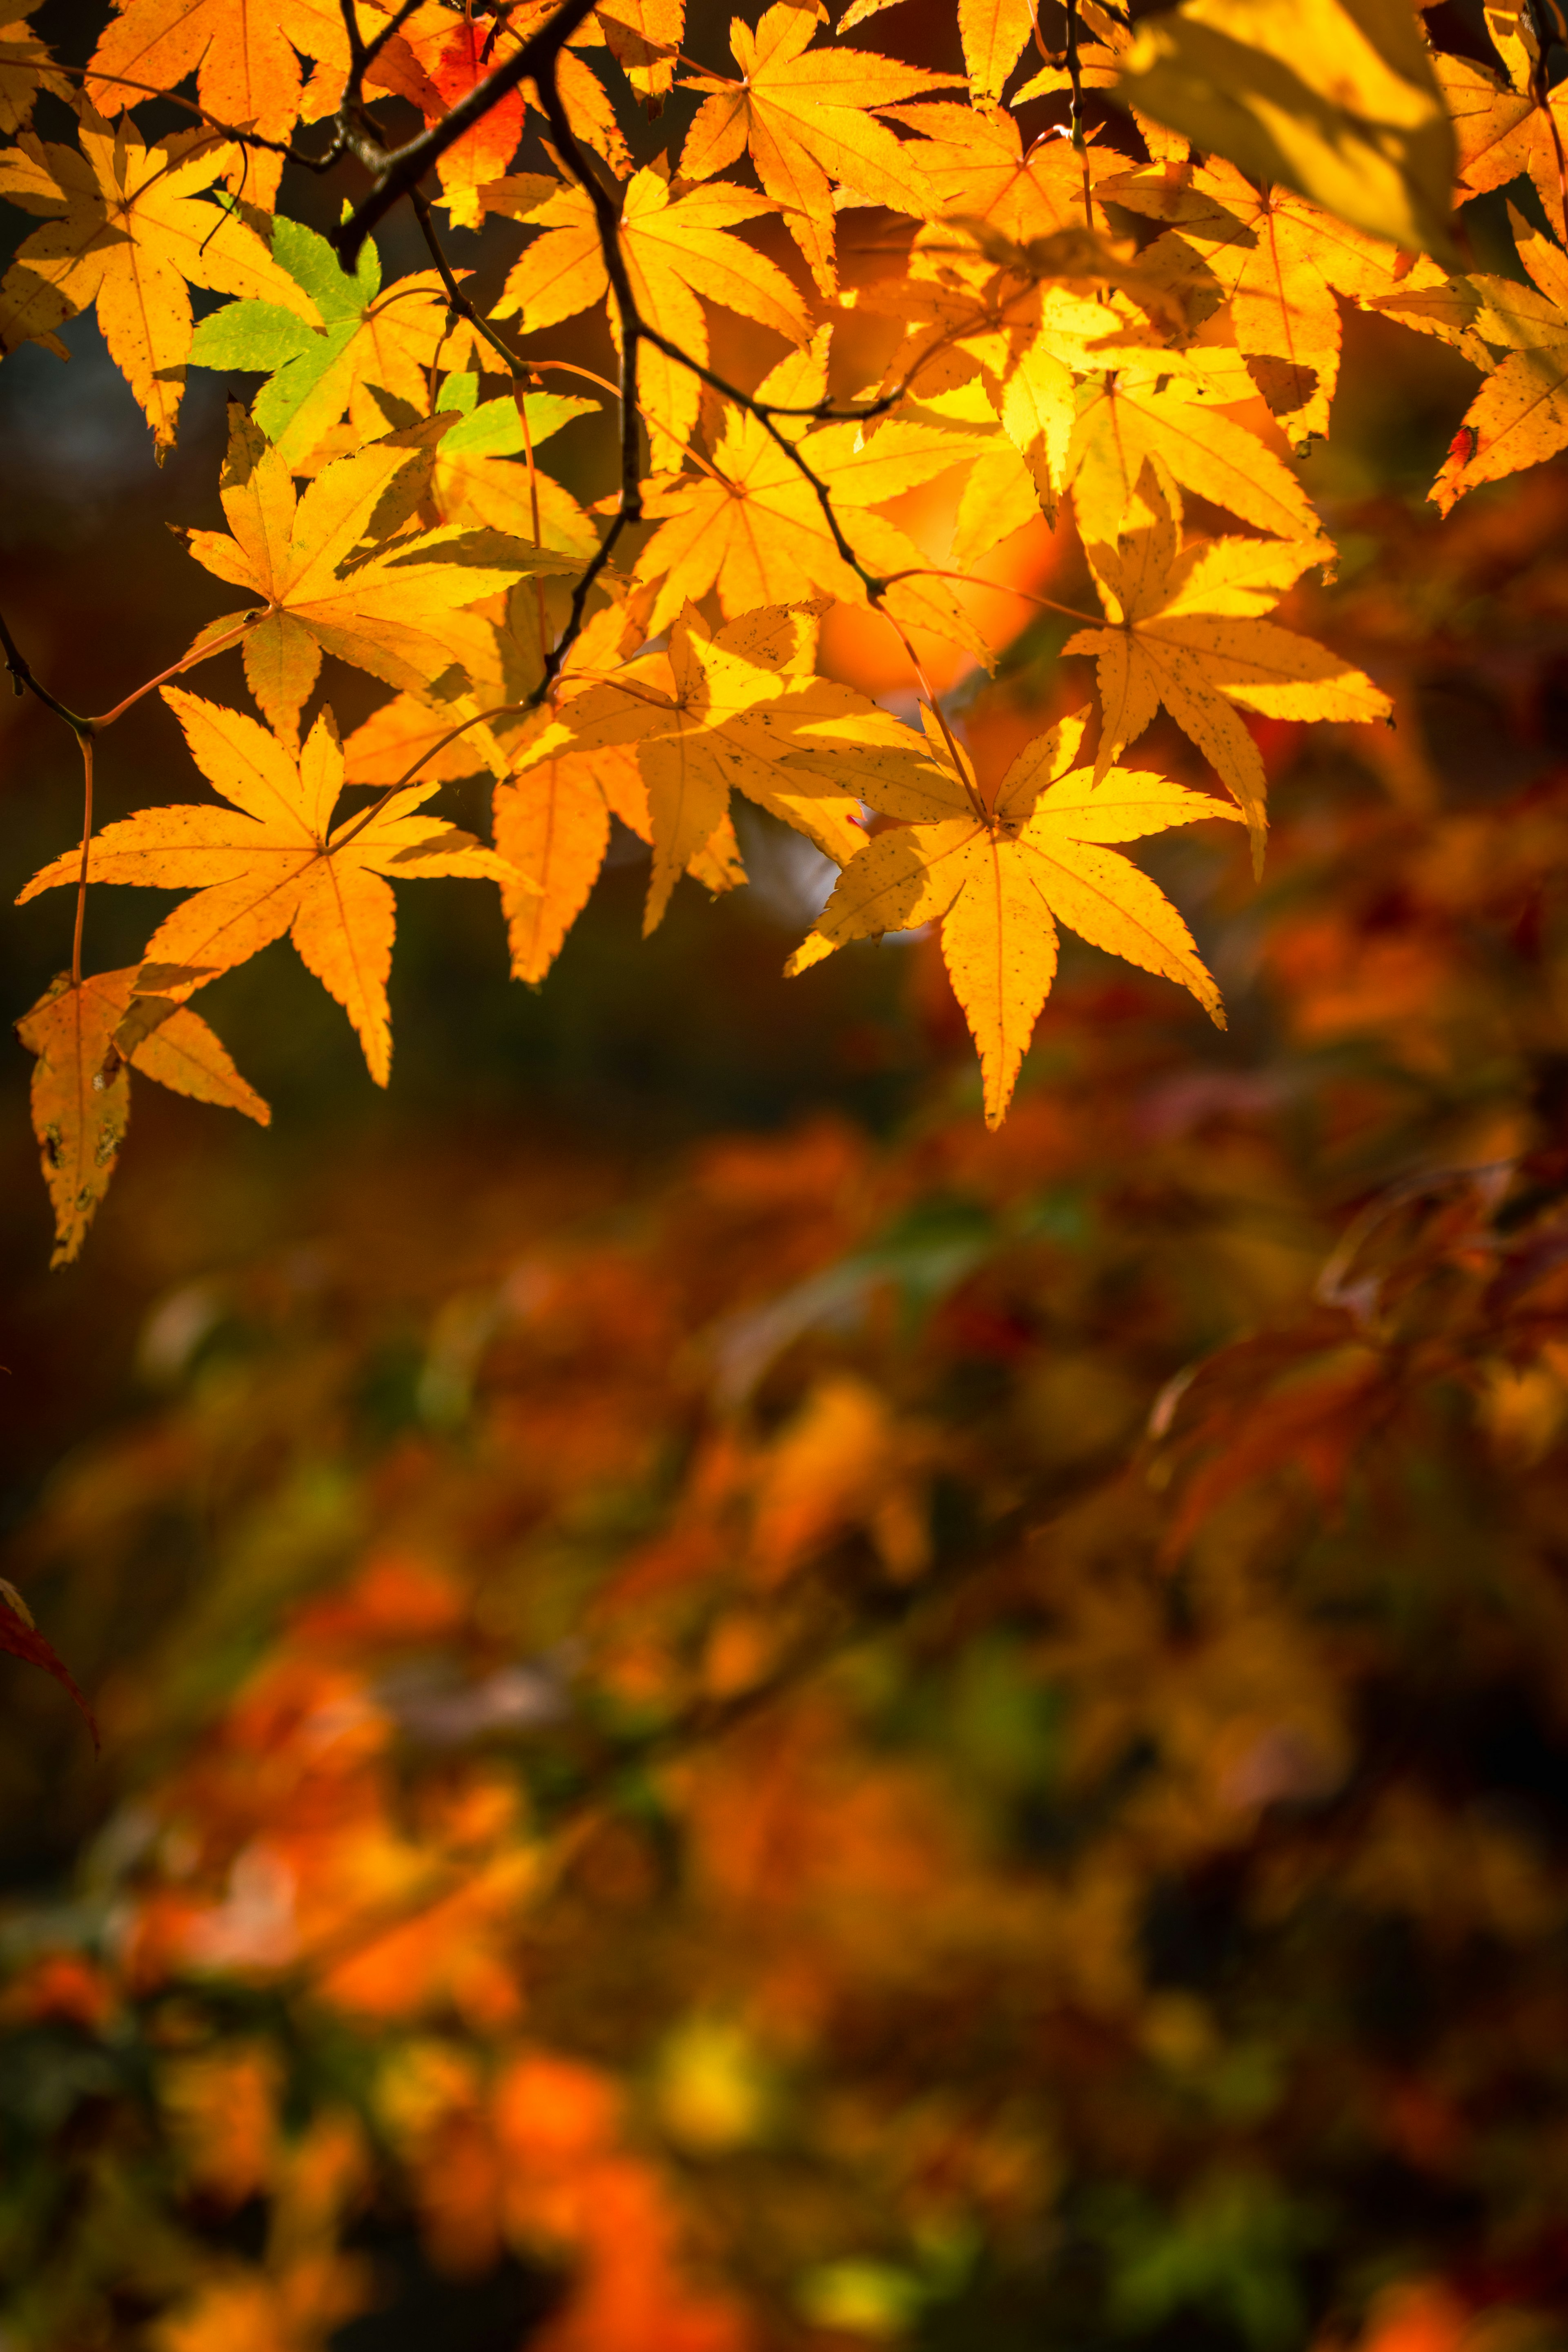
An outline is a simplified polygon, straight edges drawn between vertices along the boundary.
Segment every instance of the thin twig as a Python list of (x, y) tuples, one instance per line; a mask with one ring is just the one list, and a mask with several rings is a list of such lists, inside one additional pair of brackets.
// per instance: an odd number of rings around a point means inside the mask
[(93, 718), (86, 723), (92, 731), (100, 731), (111, 724), (152, 691), (193, 667), (239, 642), (253, 625), (255, 615), (247, 614), (224, 635), (188, 652), (175, 663), (148, 680), (108, 711)]
[(19, 697), (26, 691), (31, 691), (36, 698), (63, 720), (79, 739), (90, 735), (99, 722), (76, 713), (61, 702), (40, 683), (17, 646), (4, 618), (0, 614), (0, 648), (4, 649), (6, 668), (12, 677), (15, 693)]
[(315, 173), (329, 169), (343, 151), (341, 134), (336, 135), (326, 155), (318, 159), (300, 152), (290, 142), (274, 140), (253, 131), (224, 122), (194, 100), (166, 88), (93, 67), (74, 65), (58, 59), (52, 60), (50, 70), (136, 89), (184, 109), (218, 134), (245, 148), (257, 148), (280, 156)]

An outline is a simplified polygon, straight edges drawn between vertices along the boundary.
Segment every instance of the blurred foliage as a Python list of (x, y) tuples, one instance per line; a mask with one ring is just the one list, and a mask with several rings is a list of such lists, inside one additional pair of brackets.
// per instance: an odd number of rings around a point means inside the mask
[[(552, 1139), (421, 1128), (337, 1147), (333, 1187), (282, 1179), (271, 1236), (192, 1265), (150, 1306), (139, 1360), (159, 1397), (64, 1461), (5, 1563), (90, 1680), (111, 1760), (94, 1790), (52, 1687), (28, 1685), (28, 1741), (7, 1762), (12, 1853), (36, 1879), (6, 1909), (1, 2237), (8, 2344), (238, 2352), (545, 2346), (549, 2352), (724, 2352), (742, 2346), (1126, 2344), (1254, 2352), (1364, 2341), (1394, 2352), (1554, 2344), (1568, 2301), (1567, 1978), (1568, 1282), (1562, 659), (1568, 474), (1543, 472), (1436, 527), (1389, 491), (1348, 518), (1369, 552), (1311, 620), (1375, 666), (1402, 707), (1376, 776), (1330, 736), (1271, 738), (1280, 827), (1267, 884), (1187, 874), (1239, 1021), (1211, 1045), (1160, 989), (1084, 960), (1048, 1009), (1013, 1120), (984, 1134), (933, 945), (863, 956), (936, 1067), (921, 1101), (884, 1135), (826, 1108), (770, 1132), (711, 1137), (652, 1160), (558, 1122)], [(68, 1869), (39, 1832), (56, 1805), (98, 1824)], [(158, 1214), (135, 1171), (106, 1246)]]

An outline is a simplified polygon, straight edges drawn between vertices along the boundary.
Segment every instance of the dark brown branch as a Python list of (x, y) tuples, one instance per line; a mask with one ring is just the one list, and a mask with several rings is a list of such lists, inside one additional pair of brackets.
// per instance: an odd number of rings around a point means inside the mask
[[(386, 153), (371, 137), (359, 116), (359, 96), (345, 104), (342, 116), (347, 141), (376, 173), (371, 191), (331, 238), (343, 268), (352, 275), (365, 237), (395, 205), (465, 133), (525, 79), (533, 79), (543, 100), (547, 88), (553, 89), (556, 60), (566, 42), (589, 16), (595, 0), (563, 0), (562, 7), (501, 65), (478, 84), (442, 118), (400, 148)], [(346, 15), (352, 16), (352, 0), (343, 0)]]
[[(565, 626), (545, 662), (543, 675), (531, 700), (540, 703), (548, 696), (581, 629), (589, 595), (626, 528), (642, 520), (637, 376), (640, 342), (646, 335), (621, 246), (618, 210), (582, 152), (571, 126), (558, 85), (556, 65), (563, 41), (556, 43), (535, 77), (539, 100), (562, 161), (590, 199), (619, 326), (620, 359), (621, 484), (619, 507), (602, 544), (576, 583)], [(568, 15), (574, 0), (569, 0), (556, 24)]]
[(5, 656), (5, 665), (13, 680), (14, 692), (19, 698), (27, 690), (66, 723), (82, 742), (89, 741), (96, 730), (94, 721), (73, 711), (61, 702), (40, 683), (16, 645), (4, 618), (0, 614), (0, 646)]
[[(363, 96), (363, 78), (391, 40), (422, 4), (422, 0), (402, 0), (402, 5), (369, 43), (363, 47), (358, 68), (359, 79), (354, 86), (353, 94), (356, 100)], [(346, 0), (346, 4), (352, 11), (353, 0)]]
[(408, 192), (421, 232), (444, 286), (450, 312), (467, 321), (491, 345), (514, 376), (526, 372), (529, 363), (516, 352), (461, 289), (437, 235), (427, 199), (416, 186)]

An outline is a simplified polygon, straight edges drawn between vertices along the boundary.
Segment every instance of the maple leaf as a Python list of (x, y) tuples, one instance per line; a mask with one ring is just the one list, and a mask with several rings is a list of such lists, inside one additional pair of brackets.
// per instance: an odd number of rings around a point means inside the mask
[[(89, 880), (195, 891), (163, 920), (148, 943), (140, 981), (156, 994), (177, 999), (287, 932), (308, 967), (343, 1006), (359, 1035), (373, 1078), (386, 1085), (391, 1052), (386, 989), (395, 923), (395, 901), (389, 879), (458, 875), (509, 879), (507, 864), (465, 832), (416, 813), (440, 787), (435, 782), (411, 786), (332, 828), (331, 817), (342, 786), (343, 758), (330, 711), (317, 719), (300, 759), (252, 719), (170, 686), (162, 691), (180, 722), (193, 758), (230, 807), (193, 804), (150, 808), (102, 829), (89, 845)], [(80, 854), (74, 849), (40, 870), (21, 892), (18, 903), (78, 878)]]
[(1112, 769), (1097, 782), (1090, 767), (1073, 767), (1086, 722), (1077, 715), (1029, 745), (1011, 765), (992, 800), (982, 794), (965, 754), (960, 766), (933, 720), (926, 719), (933, 765), (918, 782), (868, 784), (866, 797), (903, 823), (871, 838), (846, 867), (817, 923), (785, 967), (795, 974), (848, 940), (941, 921), (943, 961), (981, 1056), (987, 1126), (1000, 1126), (1041, 1007), (1056, 975), (1058, 921), (1096, 945), (1188, 988), (1219, 1026), (1225, 1024), (1219, 995), (1179, 914), (1147, 876), (1108, 845), (1210, 817), (1240, 819), (1230, 805), (1150, 773)]
[[(717, 302), (799, 344), (811, 330), (805, 306), (792, 281), (768, 257), (728, 231), (778, 210), (772, 199), (719, 182), (672, 194), (665, 159), (635, 173), (625, 192), (619, 241), (638, 312), (695, 361), (707, 364), (709, 342), (703, 301)], [(595, 217), (587, 192), (574, 184), (535, 202), (531, 192), (520, 215), (526, 227), (545, 231), (513, 267), (492, 315), (519, 317), (522, 333), (531, 334), (605, 299), (609, 289)], [(702, 387), (696, 374), (646, 343), (638, 357), (638, 395), (647, 416), (656, 471), (678, 465), (697, 420)], [(510, 209), (501, 184), (488, 191), (492, 209)], [(609, 321), (618, 347), (620, 320), (613, 304)]]
[(578, 558), (592, 557), (599, 543), (596, 527), (564, 487), (537, 466), (511, 462), (580, 416), (602, 414), (599, 402), (545, 392), (477, 403), (478, 378), (470, 374), (450, 377), (442, 389), (438, 411), (453, 407), (460, 416), (437, 445), (427, 498), (439, 520), (499, 530), (512, 538)]
[(423, 414), (432, 369), (458, 370), (473, 354), (472, 327), (453, 319), (439, 275), (432, 270), (399, 279), (384, 290), (380, 260), (373, 240), (365, 240), (354, 275), (345, 274), (328, 241), (310, 229), (279, 215), (272, 228), (272, 254), (298, 290), (292, 309), (257, 299), (233, 303), (208, 316), (196, 329), (189, 349), (192, 363), (217, 370), (265, 371), (269, 378), (251, 405), (257, 425), (296, 470), (306, 470), (319, 443), (348, 411), (359, 439), (378, 437), (386, 423), (374, 395), (377, 390)]
[[(1085, 223), (1082, 197), (1086, 170), (1091, 181), (1126, 169), (1123, 157), (1091, 146), (1080, 154), (1064, 140), (1034, 141), (1026, 150), (1018, 125), (1007, 111), (979, 112), (949, 100), (889, 109), (891, 118), (923, 134), (910, 154), (928, 187), (927, 211), (945, 222), (956, 216), (967, 224), (983, 224), (1016, 247), (1068, 227), (1103, 226), (1103, 221)], [(920, 250), (952, 250), (940, 227), (921, 231)]]
[(1036, 26), (1032, 0), (959, 0), (958, 15), (961, 37), (973, 97), (982, 104), (996, 104)]
[(521, 572), (573, 570), (577, 559), (484, 532), (470, 535), (449, 528), (386, 542), (383, 551), (354, 561), (383, 499), (409, 462), (433, 464), (430, 454), (396, 434), (327, 465), (298, 499), (288, 464), (236, 404), (220, 493), (233, 537), (199, 530), (184, 534), (190, 552), (205, 568), (261, 600), (263, 606), (243, 641), (247, 682), (278, 734), (292, 739), (325, 651), (398, 687), (447, 702), (464, 716), (463, 648), (472, 640), (460, 610), (507, 586)]
[(1482, 275), (1463, 281), (1464, 292), (1474, 306), (1466, 333), (1507, 352), (1472, 402), (1429, 495), (1445, 515), (1469, 488), (1541, 462), (1568, 445), (1568, 257), (1552, 242), (1535, 232), (1510, 207), (1517, 250), (1532, 281), (1529, 286)]
[(1114, 351), (1084, 346), (1078, 364), (1104, 373), (1088, 375), (1075, 394), (1076, 416), (1062, 471), (1072, 488), (1079, 529), (1086, 538), (1112, 543), (1146, 460), (1153, 457), (1180, 484), (1263, 530), (1289, 540), (1318, 537), (1316, 516), (1300, 484), (1281, 460), (1242, 425), (1217, 411), (1256, 394), (1242, 354), (1234, 349), (1204, 346), (1183, 353), (1129, 343)]
[[(437, 0), (425, 0), (392, 36), (370, 68), (366, 86), (391, 91), (418, 107), (428, 125), (437, 121), (520, 47), (552, 15), (557, 0), (540, 0), (476, 17), (467, 6), (458, 15)], [(520, 88), (506, 93), (437, 161), (442, 197), (454, 226), (477, 229), (488, 206), (488, 185), (504, 174), (521, 137), (525, 115), (525, 95)], [(574, 135), (602, 155), (618, 178), (629, 173), (632, 162), (607, 95), (576, 48), (585, 41), (603, 37), (589, 22), (557, 58), (557, 82)]]
[(68, 100), (74, 95), (70, 82), (52, 69), (51, 54), (47, 45), (31, 35), (27, 24), (41, 0), (26, 0), (20, 7), (13, 4), (0, 7), (0, 132), (10, 136), (26, 126), (36, 96), (44, 89)]
[[(201, 105), (220, 122), (286, 142), (300, 117), (314, 121), (334, 111), (341, 99), (349, 63), (348, 39), (342, 10), (330, 0), (116, 0), (119, 14), (104, 31), (91, 58), (85, 96), (107, 117), (143, 101), (149, 89), (174, 89), (195, 71)], [(280, 178), (283, 157), (252, 148), (229, 163), (230, 177), (253, 202), (271, 205)], [(297, 52), (315, 60), (315, 72), (304, 89)]]
[(679, 169), (685, 180), (707, 180), (748, 151), (763, 191), (778, 204), (822, 293), (832, 298), (838, 289), (834, 247), (835, 186), (843, 199), (923, 217), (933, 202), (921, 163), (873, 111), (959, 80), (864, 51), (810, 47), (820, 19), (811, 0), (775, 0), (751, 31), (738, 18), (731, 22), (731, 52), (742, 72), (739, 82), (706, 74), (691, 76), (686, 86), (707, 94), (686, 136)]
[[(32, 1119), (56, 1220), (55, 1267), (73, 1261), (111, 1178), (129, 1118), (131, 1068), (187, 1097), (241, 1110), (265, 1126), (271, 1117), (268, 1107), (239, 1076), (225, 1049), (205, 1022), (187, 1008), (163, 998), (139, 1000), (132, 1034), (116, 1043), (132, 1008), (137, 968), (85, 977), (79, 987), (63, 972), (16, 1026), (23, 1045), (37, 1057), (31, 1086)], [(79, 851), (72, 850), (62, 863), (70, 869), (58, 878), (74, 882), (79, 872)]]
[(1279, 719), (1369, 722), (1390, 715), (1390, 700), (1362, 672), (1328, 649), (1262, 617), (1309, 566), (1332, 555), (1326, 541), (1286, 542), (1233, 539), (1183, 543), (1179, 504), (1165, 496), (1152, 467), (1146, 465), (1117, 547), (1092, 546), (1086, 551), (1112, 628), (1078, 631), (1061, 650), (1096, 657), (1103, 721), (1093, 776), (1097, 784), (1147, 727), (1162, 703), (1210, 761), (1240, 804), (1253, 835), (1255, 860), (1261, 861), (1267, 775), (1257, 747), (1232, 704)]
[(923, 766), (923, 748), (911, 731), (854, 690), (798, 670), (805, 653), (799, 615), (779, 607), (746, 614), (710, 635), (693, 605), (686, 606), (671, 633), (668, 651), (639, 656), (579, 695), (542, 727), (517, 761), (521, 774), (543, 757), (635, 744), (647, 792), (654, 856), (644, 935), (658, 925), (677, 877), (727, 818), (731, 788), (739, 789), (841, 863), (859, 850), (858, 792), (875, 777), (908, 775)]
[[(494, 790), (494, 845), (515, 872), (500, 883), (515, 976), (532, 985), (542, 982), (600, 872), (609, 844), (612, 815), (645, 842), (652, 841), (648, 795), (635, 746), (607, 745), (587, 751), (545, 751), (519, 781), (500, 781)], [(448, 742), (450, 719), (402, 695), (372, 715), (344, 746), (346, 781), (385, 786), (400, 782), (416, 766), (426, 778), (456, 779), (474, 775), (484, 763), (471, 731)], [(610, 604), (591, 617), (571, 648), (555, 684), (557, 697), (579, 694), (623, 659), (630, 624), (623, 609)], [(539, 660), (529, 656), (526, 611), (518, 615), (519, 636), (509, 627), (496, 628), (500, 666), (485, 681), (487, 695), (518, 700), (538, 680)], [(712, 891), (731, 887), (746, 878), (727, 821), (714, 830), (688, 860), (687, 871)], [(494, 724), (504, 738), (518, 730), (518, 719), (501, 717)]]
[(94, 303), (106, 344), (153, 427), (159, 458), (174, 445), (193, 329), (188, 286), (262, 299), (298, 312), (305, 306), (301, 291), (243, 219), (200, 198), (221, 175), (233, 149), (204, 131), (146, 145), (128, 118), (116, 130), (84, 110), (80, 152), (26, 134), (0, 158), (0, 194), (26, 210), (53, 216), (23, 244), (0, 289), (0, 347), (8, 352), (27, 340), (40, 340), (62, 357), (67, 354), (52, 330)]
[(1439, 54), (1433, 59), (1451, 116), (1458, 151), (1458, 200), (1462, 203), (1528, 173), (1558, 239), (1568, 236), (1564, 215), (1563, 178), (1564, 139), (1568, 137), (1568, 91), (1547, 87), (1535, 30), (1524, 8), (1493, 5), (1485, 9), (1487, 26), (1507, 68), (1505, 75), (1468, 58)]
[(1222, 158), (1192, 172), (1130, 174), (1109, 184), (1103, 193), (1117, 203), (1174, 226), (1142, 258), (1145, 269), (1189, 282), (1195, 263), (1212, 306), (1224, 304), (1237, 341), (1270, 408), (1297, 444), (1327, 433), (1342, 343), (1337, 294), (1368, 304), (1401, 288), (1406, 296), (1445, 284), (1442, 269), (1420, 256), (1414, 259), (1280, 186), (1258, 188)]
[[(788, 454), (752, 415), (731, 407), (702, 477), (684, 475), (652, 487), (644, 500), (647, 518), (660, 524), (637, 558), (637, 580), (661, 583), (648, 625), (657, 635), (713, 587), (727, 618), (760, 606), (799, 603), (822, 591), (854, 604), (867, 602), (864, 583), (838, 552), (817, 494)], [(923, 553), (896, 525), (871, 510), (953, 467), (973, 460), (976, 438), (963, 431), (893, 417), (865, 440), (855, 423), (827, 425), (799, 438), (800, 454), (829, 493), (841, 527), (859, 560), (882, 577), (926, 567)], [(886, 593), (885, 603), (899, 618), (989, 657), (963, 610), (939, 580), (918, 578), (900, 582)], [(807, 406), (823, 396), (826, 342), (820, 335), (810, 354), (787, 357), (758, 386), (759, 400)]]
[(1376, 237), (1449, 257), (1454, 140), (1448, 112), (1414, 12), (1383, 0), (1183, 0), (1183, 5), (1141, 24), (1126, 54), (1119, 94), (1203, 150), (1224, 156), (1258, 183), (1284, 184)]
[(685, 0), (601, 0), (595, 14), (608, 47), (643, 103), (649, 119), (657, 118), (671, 89), (685, 28)]

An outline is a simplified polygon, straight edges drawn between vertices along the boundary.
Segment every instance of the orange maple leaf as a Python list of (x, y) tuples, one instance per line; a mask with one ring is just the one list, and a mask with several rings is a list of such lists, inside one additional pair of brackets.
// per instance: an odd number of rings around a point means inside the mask
[[(333, 827), (331, 819), (342, 785), (342, 756), (330, 712), (318, 719), (299, 761), (253, 719), (172, 687), (163, 689), (197, 764), (230, 806), (178, 805), (148, 809), (102, 829), (89, 845), (89, 880), (195, 891), (160, 925), (148, 944), (142, 982), (158, 995), (179, 997), (288, 932), (305, 963), (344, 1007), (359, 1034), (373, 1078), (384, 1086), (391, 1067), (387, 991), (396, 904), (388, 879), (457, 875), (508, 879), (511, 869), (468, 834), (415, 812), (440, 787), (433, 782), (409, 787)], [(78, 878), (81, 856), (74, 849), (46, 866), (26, 886), (18, 903)]]
[[(265, 1126), (270, 1119), (269, 1108), (238, 1075), (220, 1041), (200, 1016), (162, 996), (133, 1000), (137, 968), (86, 977), (78, 987), (63, 973), (16, 1026), (22, 1043), (37, 1058), (31, 1087), (32, 1118), (56, 1219), (57, 1242), (52, 1265), (72, 1262), (112, 1175), (129, 1118), (131, 1068), (188, 1097), (241, 1110)], [(80, 871), (79, 851), (56, 862), (69, 868), (57, 878), (74, 882)]]
[(199, 200), (227, 168), (235, 150), (208, 132), (184, 133), (148, 147), (128, 118), (117, 129), (84, 110), (79, 151), (26, 134), (0, 157), (0, 194), (24, 209), (47, 215), (47, 225), (25, 241), (0, 288), (0, 350), (34, 339), (67, 356), (53, 330), (94, 303), (106, 343), (152, 425), (160, 458), (174, 443), (193, 333), (189, 286), (265, 300), (301, 317), (308, 313), (308, 298), (237, 214)]
[[(767, 257), (729, 231), (778, 210), (771, 199), (721, 182), (672, 193), (666, 161), (637, 172), (626, 188), (620, 231), (621, 250), (640, 315), (695, 361), (706, 364), (710, 353), (703, 302), (719, 303), (798, 344), (810, 331), (810, 320), (794, 283)], [(539, 201), (531, 184), (515, 207), (525, 226), (545, 232), (514, 265), (492, 315), (519, 317), (522, 333), (531, 334), (604, 299), (609, 288), (596, 222), (586, 191), (570, 185)], [(638, 388), (649, 425), (655, 470), (678, 465), (696, 423), (702, 388), (697, 375), (647, 343), (638, 353)], [(492, 209), (511, 211), (504, 183), (488, 192)], [(610, 329), (619, 343), (619, 315), (611, 305)]]
[(776, 0), (752, 31), (737, 18), (731, 23), (731, 51), (742, 71), (739, 81), (705, 74), (692, 77), (688, 87), (708, 93), (686, 137), (679, 168), (683, 179), (703, 180), (724, 169), (748, 150), (762, 187), (780, 206), (822, 292), (831, 298), (838, 290), (834, 245), (835, 185), (846, 199), (923, 217), (933, 205), (918, 152), (905, 147), (873, 110), (952, 84), (961, 77), (930, 72), (870, 52), (810, 47), (819, 21), (815, 6)]
[[(222, 124), (252, 130), (273, 141), (287, 142), (300, 116), (313, 122), (332, 112), (340, 101), (350, 60), (343, 14), (332, 0), (116, 0), (120, 13), (102, 34), (92, 57), (86, 91), (89, 101), (108, 117), (143, 101), (150, 90), (173, 89), (195, 71), (201, 104)], [(232, 183), (254, 203), (271, 205), (281, 175), (282, 157), (253, 147), (226, 164)], [(310, 82), (303, 86), (298, 52), (316, 61)]]
[[(453, 528), (380, 542), (380, 551), (363, 552), (382, 501), (411, 462), (433, 466), (430, 446), (395, 434), (332, 462), (297, 498), (289, 466), (236, 405), (220, 493), (234, 537), (200, 530), (184, 534), (189, 551), (205, 568), (263, 601), (243, 644), (247, 678), (257, 701), (280, 736), (292, 737), (326, 651), (395, 685), (450, 704), (458, 717), (473, 715), (462, 656), (476, 646), (489, 650), (484, 624), (468, 621), (464, 608), (506, 587), (521, 572), (574, 571), (581, 559), (483, 532), (470, 535)], [(232, 614), (205, 630), (197, 643), (235, 625)]]

